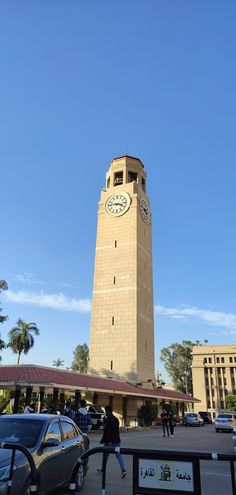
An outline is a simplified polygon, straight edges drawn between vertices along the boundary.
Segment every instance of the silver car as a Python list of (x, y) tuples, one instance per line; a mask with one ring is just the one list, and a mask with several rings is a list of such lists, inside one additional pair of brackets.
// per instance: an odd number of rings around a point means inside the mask
[(232, 412), (222, 413), (218, 414), (218, 415), (215, 420), (215, 431), (218, 432), (221, 430), (224, 431), (233, 431), (233, 428), (236, 424), (236, 414)]
[[(14, 414), (10, 415), (0, 416), (0, 442), (11, 442), (19, 443), (26, 447), (33, 457), (37, 469), (39, 481), (39, 486), (38, 491), (39, 495), (44, 495), (58, 487), (68, 484), (70, 480), (75, 463), (82, 453), (89, 448), (89, 440), (87, 436), (82, 433), (71, 419), (63, 415), (33, 414)], [(24, 455), (18, 452), (15, 458), (11, 495), (29, 495), (30, 477), (30, 471), (28, 463)], [(7, 491), (12, 450), (8, 449), (0, 449), (0, 495), (6, 495)], [(78, 468), (77, 479), (77, 493), (81, 490), (88, 467), (86, 463)]]

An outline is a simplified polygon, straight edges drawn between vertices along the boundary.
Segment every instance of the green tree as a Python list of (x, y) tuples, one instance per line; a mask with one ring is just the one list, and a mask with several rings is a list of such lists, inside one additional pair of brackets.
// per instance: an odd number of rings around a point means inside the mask
[(227, 395), (225, 399), (226, 401), (226, 408), (231, 411), (234, 412), (236, 412), (236, 395)]
[(140, 409), (138, 411), (138, 416), (141, 422), (141, 425), (149, 426), (151, 425), (153, 421), (155, 421), (158, 415), (158, 406), (150, 403), (149, 403), (145, 405), (142, 405)]
[(53, 361), (53, 366), (59, 368), (64, 366), (64, 360), (60, 359), (62, 358), (57, 358), (57, 359)]
[[(0, 293), (2, 289), (3, 290), (7, 290), (8, 288), (7, 282), (4, 280), (0, 280)], [(0, 350), (2, 350), (6, 347), (5, 343), (1, 338), (1, 334), (0, 337)], [(3, 323), (7, 320), (7, 316), (5, 314), (5, 316), (0, 314), (0, 323)], [(0, 306), (0, 313), (2, 312), (2, 308)], [(0, 355), (0, 357), (0, 362), (2, 359)]]
[(182, 343), (174, 343), (167, 347), (162, 349), (161, 352), (160, 358), (174, 385), (177, 390), (187, 393), (192, 393), (192, 350), (195, 345), (201, 345), (200, 341), (193, 342), (189, 340), (183, 340)]
[(37, 337), (40, 332), (38, 328), (35, 323), (27, 323), (23, 321), (20, 317), (16, 323), (17, 326), (13, 327), (9, 332), (8, 337), (9, 335), (9, 340), (8, 347), (11, 347), (12, 351), (18, 355), (17, 364), (19, 364), (21, 355), (22, 353), (27, 354), (34, 344), (34, 338), (32, 334), (33, 332)]
[(88, 369), (89, 355), (89, 349), (86, 343), (85, 343), (81, 345), (77, 345), (74, 351), (73, 352), (73, 360), (71, 365), (71, 369), (74, 371), (78, 371), (82, 373), (87, 373)]
[(162, 378), (162, 376), (160, 372), (156, 371), (155, 378), (155, 380), (156, 384), (155, 382), (156, 387), (162, 387), (165, 385), (165, 381)]

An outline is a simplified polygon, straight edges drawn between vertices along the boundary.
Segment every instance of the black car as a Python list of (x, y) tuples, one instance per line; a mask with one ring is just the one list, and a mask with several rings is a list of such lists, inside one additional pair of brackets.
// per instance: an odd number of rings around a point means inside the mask
[(200, 411), (198, 414), (200, 415), (204, 422), (205, 423), (212, 424), (212, 420), (211, 415), (209, 412), (205, 411)]
[[(74, 466), (81, 454), (89, 448), (89, 440), (87, 436), (81, 432), (71, 419), (62, 415), (34, 414), (14, 414), (8, 415), (0, 416), (0, 442), (11, 442), (19, 443), (26, 447), (33, 457), (38, 473), (39, 482), (38, 495), (44, 495), (61, 486), (69, 484)], [(24, 455), (18, 452), (15, 457), (14, 472), (11, 495), (29, 495), (30, 473), (28, 463)], [(0, 449), (0, 495), (6, 495), (8, 492), (8, 482), (10, 469), (11, 455), (12, 451), (8, 449)], [(76, 484), (77, 492), (81, 490), (88, 467), (87, 463), (79, 465)]]

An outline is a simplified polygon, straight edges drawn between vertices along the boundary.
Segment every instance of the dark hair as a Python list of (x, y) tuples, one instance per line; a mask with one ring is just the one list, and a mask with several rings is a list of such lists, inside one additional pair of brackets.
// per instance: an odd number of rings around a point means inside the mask
[(110, 405), (106, 405), (108, 406), (105, 406), (105, 411), (107, 414), (111, 414), (112, 412), (113, 411), (111, 406)]
[(80, 402), (81, 407), (85, 407), (86, 405), (86, 400), (85, 399), (81, 399)]

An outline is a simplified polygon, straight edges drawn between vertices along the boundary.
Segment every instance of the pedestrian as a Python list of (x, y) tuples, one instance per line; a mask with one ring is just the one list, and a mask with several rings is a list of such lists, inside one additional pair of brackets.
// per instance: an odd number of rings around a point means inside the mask
[(31, 405), (27, 405), (24, 409), (24, 413), (27, 414), (31, 413), (35, 413), (35, 405), (33, 404), (29, 404)]
[(174, 414), (173, 415), (172, 411), (170, 411), (168, 412), (169, 418), (169, 427), (171, 436), (173, 439), (174, 432), (174, 428), (176, 424)]
[[(102, 444), (104, 444), (104, 446), (119, 447), (121, 442), (119, 431), (119, 423), (118, 419), (114, 416), (111, 405), (106, 405), (105, 410), (106, 416), (104, 420), (104, 424), (103, 435), (100, 442)], [(118, 461), (119, 465), (121, 469), (121, 473), (120, 477), (124, 479), (127, 473), (124, 462), (123, 456), (118, 452), (116, 452), (116, 457)], [(103, 455), (103, 467), (105, 467), (108, 459), (109, 453), (105, 452)], [(97, 469), (97, 471), (101, 473), (103, 469)]]
[(92, 427), (92, 421), (90, 415), (87, 410), (86, 405), (86, 400), (82, 399), (81, 399), (80, 403), (80, 407), (76, 412), (75, 410), (75, 415), (74, 420), (77, 425), (83, 433), (88, 433)]
[(169, 416), (166, 410), (166, 409), (163, 408), (161, 415), (161, 421), (163, 432), (163, 437), (165, 437), (167, 432), (167, 434), (168, 438), (169, 436)]

